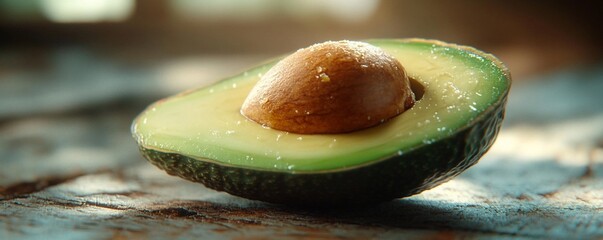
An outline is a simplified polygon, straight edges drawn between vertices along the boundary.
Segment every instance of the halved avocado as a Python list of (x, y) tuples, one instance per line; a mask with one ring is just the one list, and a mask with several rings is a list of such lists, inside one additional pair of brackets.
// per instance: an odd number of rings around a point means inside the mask
[(410, 110), (375, 127), (346, 134), (294, 134), (264, 127), (240, 114), (241, 105), (256, 82), (276, 61), (249, 70), (239, 75), (200, 89), (186, 92), (154, 103), (136, 118), (132, 126), (132, 131), (143, 155), (152, 163), (170, 174), (201, 183), (210, 188), (247, 198), (276, 203), (299, 205), (343, 205), (372, 203), (412, 195), (431, 188), (448, 180), (474, 164), (491, 146), (500, 128), (511, 80), (508, 70), (498, 59), (473, 48), (422, 39), (377, 39), (366, 42), (381, 48), (399, 60), (415, 83), (414, 90), (420, 90), (421, 97)]

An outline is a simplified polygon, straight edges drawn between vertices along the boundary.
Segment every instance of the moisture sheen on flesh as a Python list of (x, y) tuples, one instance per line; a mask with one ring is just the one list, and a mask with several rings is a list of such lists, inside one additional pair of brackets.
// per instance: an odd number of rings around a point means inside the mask
[[(473, 48), (430, 40), (414, 39), (376, 39), (368, 41), (399, 61), (404, 68), (417, 98), (413, 106), (401, 114), (375, 126), (343, 134), (299, 134), (263, 126), (241, 114), (241, 108), (246, 98), (260, 80), (277, 62), (273, 61), (246, 71), (238, 75), (203, 88), (185, 92), (156, 102), (137, 117), (132, 126), (132, 132), (142, 153), (151, 163), (171, 174), (193, 181), (203, 183), (206, 187), (246, 198), (291, 205), (306, 205), (336, 206), (369, 204), (412, 195), (434, 187), (456, 176), (477, 162), (493, 143), (500, 128), (511, 80), (508, 70), (497, 58)], [(334, 74), (316, 65), (306, 71), (319, 84), (332, 82)]]
[(412, 107), (396, 117), (376, 126), (344, 134), (299, 134), (267, 128), (247, 118), (240, 113), (243, 102), (257, 83), (276, 62), (271, 62), (248, 70), (236, 76), (206, 87), (187, 92), (159, 101), (140, 114), (132, 127), (133, 134), (143, 148), (175, 153), (197, 159), (229, 165), (274, 171), (315, 172), (362, 166), (397, 155), (407, 156), (414, 149), (446, 139), (472, 124), (495, 105), (501, 103), (509, 89), (510, 78), (498, 60), (476, 51), (438, 42), (419, 40), (372, 40), (371, 45), (377, 46), (398, 60), (404, 67), (409, 78), (425, 86), (423, 95)]

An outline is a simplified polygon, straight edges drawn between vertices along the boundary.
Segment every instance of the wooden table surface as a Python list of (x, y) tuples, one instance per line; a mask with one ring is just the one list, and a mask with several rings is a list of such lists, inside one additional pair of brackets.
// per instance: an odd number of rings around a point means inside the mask
[(134, 116), (153, 100), (187, 88), (208, 83), (256, 60), (238, 61), (233, 58), (203, 58), (159, 64), (152, 68), (123, 67), (118, 64), (76, 51), (57, 55), (53, 68), (35, 71), (13, 71), (0, 74), (0, 199), (0, 239), (170, 239), (174, 238), (225, 239), (379, 239), (529, 238), (592, 239), (603, 238), (603, 65), (556, 72), (514, 84), (509, 101), (507, 119), (495, 145), (479, 163), (453, 180), (416, 196), (358, 209), (298, 209), (272, 205), (231, 196), (166, 174), (145, 161), (139, 154), (128, 128)]

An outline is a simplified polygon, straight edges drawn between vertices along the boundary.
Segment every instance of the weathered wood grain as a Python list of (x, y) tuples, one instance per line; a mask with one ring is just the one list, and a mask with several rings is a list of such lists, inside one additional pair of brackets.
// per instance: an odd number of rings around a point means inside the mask
[(603, 111), (600, 94), (603, 90), (603, 70), (596, 68), (587, 71), (565, 72), (514, 86), (509, 102), (508, 121), (491, 151), (475, 166), (454, 180), (416, 196), (360, 209), (298, 209), (247, 200), (210, 190), (200, 185), (169, 176), (144, 161), (140, 156), (129, 132), (130, 121), (142, 106), (114, 103), (96, 105), (91, 109), (84, 107), (58, 114), (29, 114), (25, 117), (7, 117), (0, 124), (0, 239), (122, 239), (145, 238), (155, 239), (178, 238), (225, 239), (355, 239), (380, 238), (389, 239), (412, 238), (437, 239), (472, 238), (531, 238), (590, 239), (603, 238)]

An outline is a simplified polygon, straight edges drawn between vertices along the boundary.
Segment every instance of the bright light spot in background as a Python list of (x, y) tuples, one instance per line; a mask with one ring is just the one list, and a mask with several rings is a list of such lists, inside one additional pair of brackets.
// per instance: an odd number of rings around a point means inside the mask
[(116, 22), (125, 20), (130, 16), (134, 8), (134, 0), (46, 0), (41, 1), (43, 14), (51, 21), (61, 23), (74, 23), (93, 22), (112, 21)]
[(370, 18), (376, 11), (381, 0), (298, 0), (294, 1), (290, 1), (287, 11), (293, 14), (302, 17), (314, 17), (318, 15), (323, 15), (328, 16), (340, 22), (349, 22), (351, 23), (364, 21)]
[(247, 0), (243, 1), (237, 0), (175, 0), (171, 1), (172, 7), (178, 14), (189, 18), (216, 19), (260, 19), (270, 14), (271, 8), (274, 5), (275, 1), (271, 0)]
[(597, 150), (598, 148), (594, 145), (597, 138), (603, 130), (603, 114), (573, 119), (572, 121), (544, 124), (538, 128), (528, 125), (521, 125), (515, 126), (505, 129), (499, 134), (497, 139), (490, 151), (491, 155), (505, 156), (504, 159), (521, 159), (522, 162), (533, 161), (543, 161), (553, 159), (559, 163), (568, 166), (583, 166), (588, 163), (590, 158), (595, 161), (603, 161), (603, 151)]
[(347, 22), (351, 23), (364, 21), (373, 16), (379, 6), (380, 0), (292, 0), (288, 1), (274, 0), (206, 0), (202, 1), (194, 0), (173, 0), (172, 7), (178, 15), (194, 19), (219, 20), (229, 19), (242, 20), (257, 20), (264, 19), (268, 17), (285, 15), (304, 20), (309, 20), (327, 17), (342, 22)]

